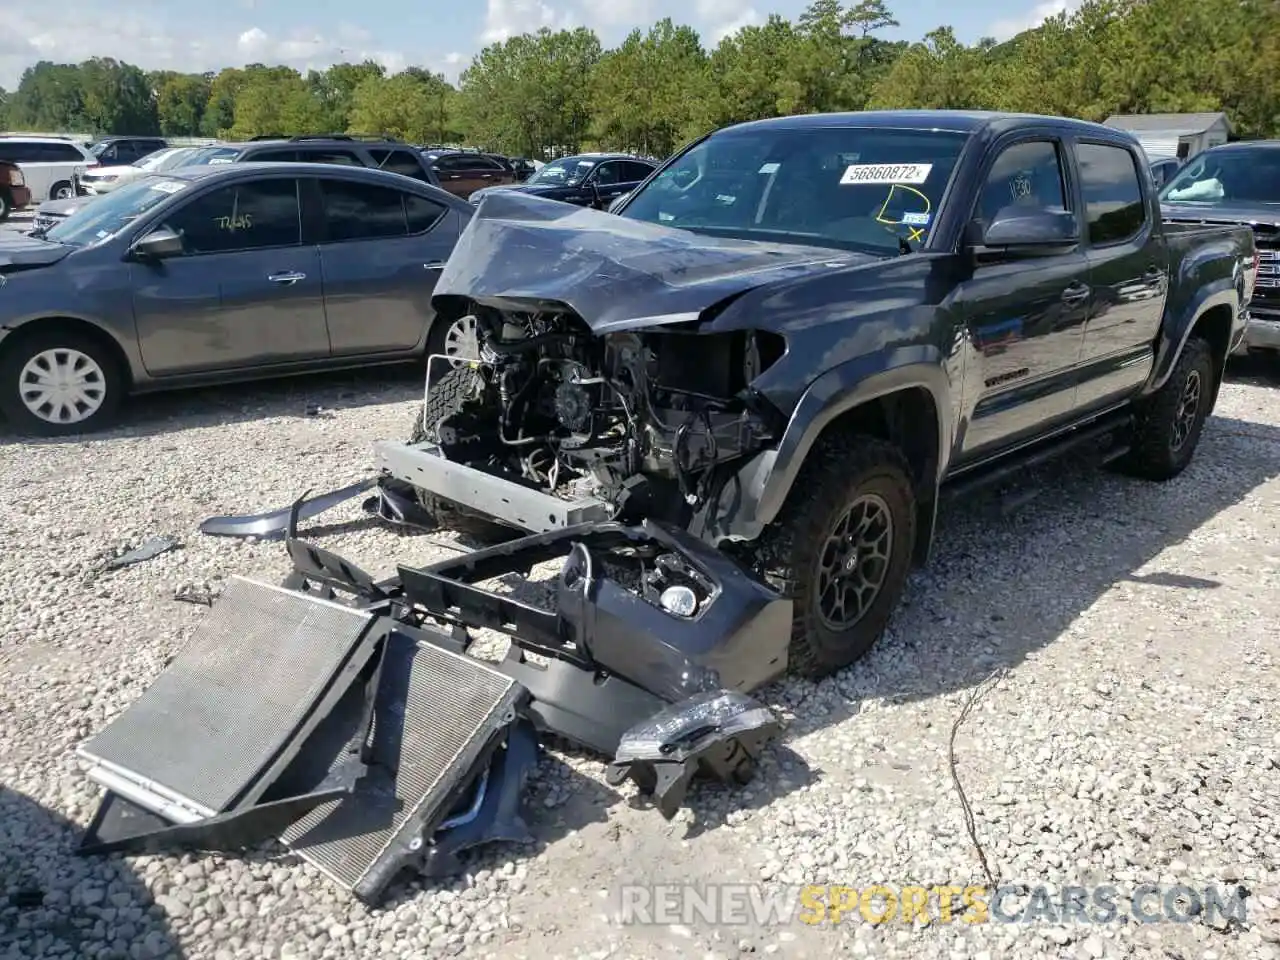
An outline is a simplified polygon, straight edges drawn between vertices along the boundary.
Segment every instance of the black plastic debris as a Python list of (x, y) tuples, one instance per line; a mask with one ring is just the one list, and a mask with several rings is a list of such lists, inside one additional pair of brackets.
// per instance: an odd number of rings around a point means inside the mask
[(137, 547), (107, 561), (104, 566), (103, 570), (114, 570), (148, 561), (164, 553), (180, 548), (183, 544), (175, 537), (165, 535), (153, 537), (145, 541)]
[[(202, 521), (199, 530), (206, 535), (246, 538), (274, 539), (283, 537), (288, 529), (291, 515), (295, 509), (295, 503), (275, 510), (253, 515), (217, 516)], [(297, 509), (296, 519), (308, 519), (326, 511), (373, 488), (378, 482), (376, 477), (369, 477), (350, 485), (303, 501)]]
[(781, 723), (773, 712), (744, 693), (725, 690), (698, 694), (668, 708), (626, 731), (605, 777), (614, 787), (631, 778), (643, 794), (651, 795), (658, 810), (666, 820), (672, 819), (683, 804), (690, 782), (700, 773), (725, 782), (744, 784), (752, 778), (761, 750), (780, 733)]

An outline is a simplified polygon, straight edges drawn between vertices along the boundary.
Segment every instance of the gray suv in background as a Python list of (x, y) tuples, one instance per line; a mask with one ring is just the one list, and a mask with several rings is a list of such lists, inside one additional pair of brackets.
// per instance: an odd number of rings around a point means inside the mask
[(0, 410), (18, 432), (50, 436), (86, 432), (107, 425), (125, 394), (410, 360), (445, 350), (446, 329), (436, 329), (430, 298), (440, 271), (475, 208), (422, 180), (357, 166), (240, 162), (190, 167), (139, 177), (38, 236), (0, 235)]

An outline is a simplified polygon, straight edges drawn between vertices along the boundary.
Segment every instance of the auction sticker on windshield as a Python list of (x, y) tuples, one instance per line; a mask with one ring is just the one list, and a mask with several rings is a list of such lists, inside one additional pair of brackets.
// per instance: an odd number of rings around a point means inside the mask
[(150, 185), (151, 189), (168, 194), (175, 194), (185, 188), (186, 184), (178, 181), (161, 181)]
[(847, 166), (840, 181), (841, 185), (866, 184), (872, 185), (903, 184), (924, 184), (931, 172), (932, 164), (861, 164)]

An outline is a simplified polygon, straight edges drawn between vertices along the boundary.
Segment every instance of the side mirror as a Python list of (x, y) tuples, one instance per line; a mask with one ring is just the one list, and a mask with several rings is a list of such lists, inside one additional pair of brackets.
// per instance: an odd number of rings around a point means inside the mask
[(184, 251), (182, 238), (169, 227), (158, 227), (134, 243), (130, 250), (132, 256), (141, 260), (160, 260), (182, 255)]
[(980, 253), (988, 253), (1005, 257), (1025, 257), (1048, 256), (1068, 252), (1080, 242), (1080, 224), (1074, 213), (1061, 209), (1007, 207), (1000, 210), (983, 231), (977, 223), (971, 227), (971, 245)]
[(612, 201), (607, 208), (607, 212), (613, 213), (617, 211), (627, 200), (631, 195), (630, 191), (619, 196)]

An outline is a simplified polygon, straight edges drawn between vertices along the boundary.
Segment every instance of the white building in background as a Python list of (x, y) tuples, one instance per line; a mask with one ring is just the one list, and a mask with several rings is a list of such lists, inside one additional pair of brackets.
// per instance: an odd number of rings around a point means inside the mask
[(1226, 113), (1209, 113), (1124, 115), (1115, 115), (1108, 118), (1105, 124), (1131, 133), (1139, 140), (1149, 158), (1176, 157), (1185, 161), (1203, 150), (1228, 142), (1230, 135), (1230, 125)]

